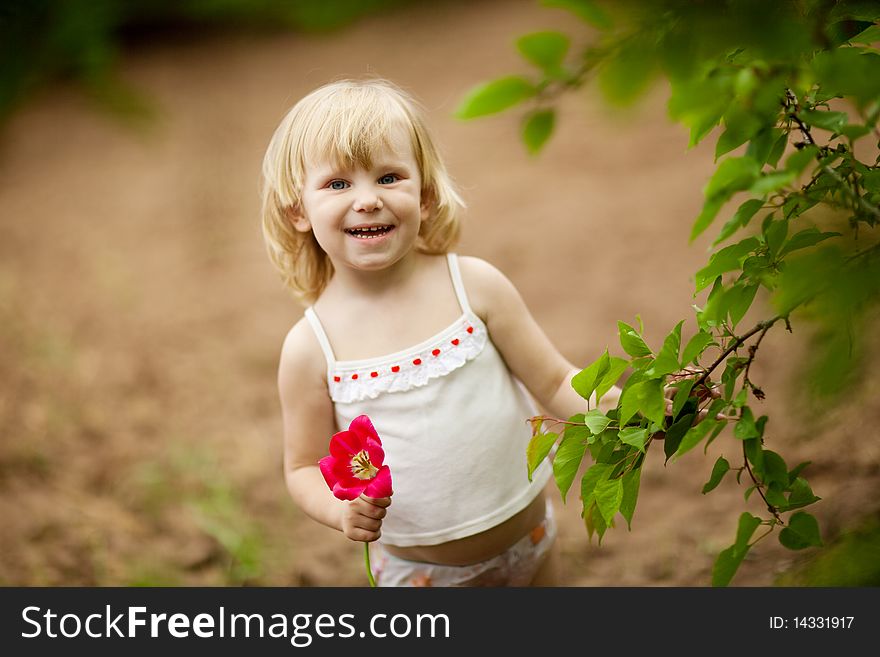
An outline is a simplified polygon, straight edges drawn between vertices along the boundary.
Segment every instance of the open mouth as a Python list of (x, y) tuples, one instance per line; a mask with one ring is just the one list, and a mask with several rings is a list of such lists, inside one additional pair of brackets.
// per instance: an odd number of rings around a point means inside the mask
[(375, 226), (363, 227), (345, 229), (346, 233), (354, 237), (361, 239), (373, 239), (388, 234), (395, 227), (387, 225), (379, 225)]

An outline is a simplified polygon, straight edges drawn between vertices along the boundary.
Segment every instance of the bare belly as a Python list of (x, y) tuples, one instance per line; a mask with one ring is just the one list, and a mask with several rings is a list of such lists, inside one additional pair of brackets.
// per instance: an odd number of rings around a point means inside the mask
[(481, 533), (437, 545), (401, 547), (383, 543), (383, 547), (392, 555), (409, 560), (448, 565), (468, 565), (489, 559), (499, 554), (515, 543), (541, 523), (545, 514), (545, 495), (543, 491), (524, 509), (502, 523)]

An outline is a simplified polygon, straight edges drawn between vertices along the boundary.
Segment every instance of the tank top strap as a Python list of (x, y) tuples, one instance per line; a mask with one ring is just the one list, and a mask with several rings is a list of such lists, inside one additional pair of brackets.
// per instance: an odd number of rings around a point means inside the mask
[(326, 334), (319, 319), (311, 306), (305, 309), (304, 314), (314, 333), (324, 353), (329, 368), (333, 367), (335, 363), (335, 357)]
[(463, 313), (473, 314), (469, 304), (467, 296), (460, 271), (458, 257), (456, 253), (448, 253), (447, 256), (449, 270), (453, 285), (458, 301)]

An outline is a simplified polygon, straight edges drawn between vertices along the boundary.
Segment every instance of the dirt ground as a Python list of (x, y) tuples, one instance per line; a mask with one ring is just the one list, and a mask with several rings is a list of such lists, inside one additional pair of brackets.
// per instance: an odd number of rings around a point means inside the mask
[[(286, 294), (265, 256), (258, 225), (258, 176), (264, 149), (279, 118), (298, 97), (321, 83), (341, 77), (380, 73), (420, 97), (469, 207), (460, 253), (483, 257), (507, 272), (552, 340), (571, 361), (586, 365), (607, 346), (618, 352), (615, 321), (643, 317), (648, 341), (656, 346), (693, 303), (691, 274), (705, 261), (710, 236), (688, 246), (687, 235), (713, 162), (711, 140), (688, 152), (686, 132), (665, 117), (666, 89), (658, 86), (636, 110), (608, 110), (590, 89), (563, 99), (557, 137), (536, 160), (519, 144), (516, 113), (463, 124), (450, 115), (465, 91), (478, 82), (527, 68), (513, 49), (514, 37), (536, 29), (561, 28), (585, 39), (584, 28), (566, 13), (521, 0), (440, 3), (400, 9), (328, 35), (284, 34), (180, 38), (125, 54), (121, 76), (155, 100), (159, 118), (147, 127), (132, 127), (99, 112), (74, 88), (53, 87), (16, 115), (0, 134), (0, 537), (0, 585), (185, 585), (246, 584), (304, 586), (365, 585), (359, 546), (299, 514), (285, 493), (281, 475), (281, 421), (274, 383), (281, 339), (303, 310)], [(619, 526), (591, 545), (579, 516), (576, 494), (564, 505), (556, 491), (565, 586), (707, 586), (714, 556), (733, 541), (739, 513), (762, 510), (731, 477), (708, 496), (699, 493), (718, 454), (739, 461), (734, 440), (725, 434), (704, 455), (698, 450), (665, 468), (660, 454), (648, 459), (632, 530)], [(793, 334), (772, 330), (763, 343), (752, 376), (767, 392), (768, 444), (789, 462), (814, 461), (805, 473), (821, 500), (814, 508), (827, 541), (878, 509), (880, 393), (876, 366), (841, 408), (806, 406), (797, 392), (808, 327), (795, 320)], [(753, 547), (733, 585), (767, 585), (806, 554), (788, 552), (772, 536)]]

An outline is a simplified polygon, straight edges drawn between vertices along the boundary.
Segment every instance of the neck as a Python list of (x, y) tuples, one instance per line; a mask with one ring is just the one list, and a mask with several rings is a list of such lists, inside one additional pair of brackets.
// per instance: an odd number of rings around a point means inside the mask
[(399, 290), (410, 280), (418, 265), (419, 254), (413, 250), (389, 267), (373, 271), (341, 267), (335, 268), (335, 273), (328, 287), (328, 291), (332, 286), (336, 293), (343, 295), (347, 298), (359, 298), (372, 301), (386, 297), (393, 291)]

